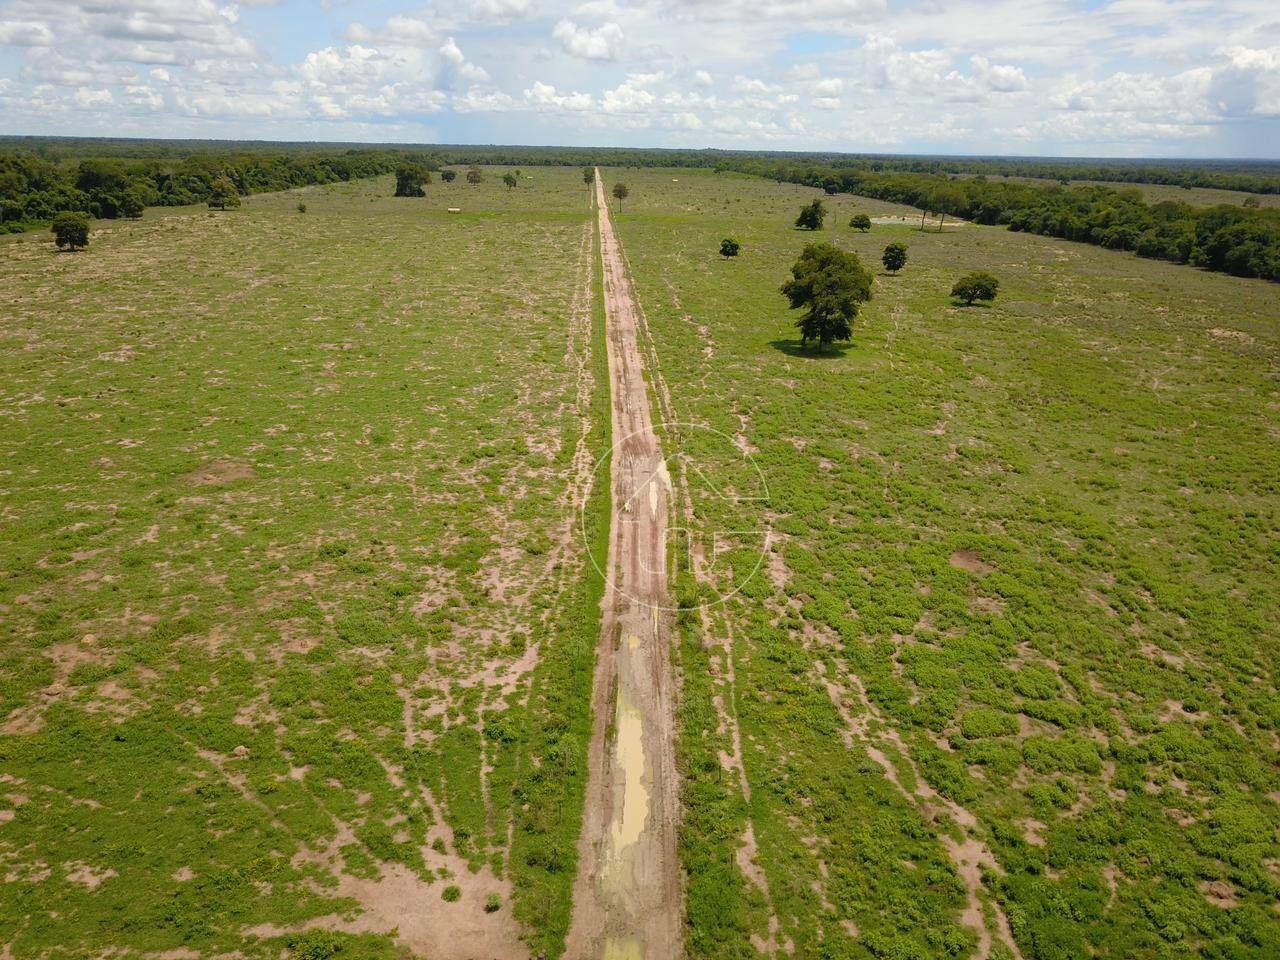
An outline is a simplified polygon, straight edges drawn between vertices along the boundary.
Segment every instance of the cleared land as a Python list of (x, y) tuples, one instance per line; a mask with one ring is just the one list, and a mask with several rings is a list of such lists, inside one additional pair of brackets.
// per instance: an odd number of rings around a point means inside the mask
[(19, 237), (0, 248), (6, 308), (0, 331), (2, 491), (0, 691), (0, 943), (6, 956), (211, 955), (329, 956), (335, 945), (364, 957), (399, 955), (515, 957), (557, 948), (566, 931), (581, 809), (601, 579), (592, 572), (577, 526), (585, 499), (590, 537), (606, 529), (608, 490), (590, 490), (591, 467), (609, 442), (601, 328), (593, 312), (593, 227), (579, 172), (539, 170), (510, 193), (491, 169), (480, 186), (432, 184), (428, 200), (393, 200), (390, 179), (252, 198), (232, 214), (187, 210), (99, 228), (87, 253), (56, 255), (46, 235)]
[[(814, 191), (710, 172), (606, 170), (632, 190), (618, 227), (651, 336), (653, 374), (665, 384), (672, 420), (705, 424), (739, 438), (768, 476), (774, 548), (739, 604), (683, 618), (681, 738), (689, 951), (695, 956), (967, 956), (1081, 957), (1273, 956), (1280, 952), (1276, 664), (1279, 393), (1275, 379), (1280, 309), (1271, 287), (1054, 240), (977, 226), (941, 233), (878, 225), (866, 236), (844, 226), (854, 208), (879, 217), (901, 211), (853, 197), (830, 197), (829, 229), (813, 237), (789, 226)], [(886, 242), (907, 241), (911, 259), (901, 277), (881, 275), (850, 346), (817, 358), (801, 351), (778, 286), (805, 241), (833, 238), (875, 267)], [(699, 573), (683, 570), (676, 590), (690, 606), (757, 561), (749, 551), (726, 551)], [(954, 278), (969, 268), (991, 269), (1003, 283), (994, 307), (956, 308), (946, 295)], [(692, 512), (701, 531), (745, 528), (760, 508), (703, 497)], [(662, 442), (696, 458), (704, 437), (695, 431)], [(709, 463), (722, 487), (741, 481), (743, 468)], [(736, 262), (716, 255), (724, 235), (743, 242)]]
[[(573, 956), (737, 958), (1271, 958), (1280, 955), (1280, 698), (1277, 694), (1280, 303), (1274, 286), (994, 227), (917, 231), (918, 212), (841, 194), (818, 235), (790, 226), (814, 190), (703, 170), (601, 170), (604, 195), (621, 179), (631, 192), (600, 240), (580, 169), (530, 168), (511, 192), (491, 167), (480, 185), (432, 183), (426, 199), (392, 199), (390, 179), (250, 198), (240, 211), (171, 210), (99, 227), (87, 253), (55, 254), (46, 235), (0, 240), (0, 520), (0, 957), (511, 958)], [(875, 267), (890, 240), (911, 247), (901, 276), (879, 274), (852, 343), (816, 356), (802, 349), (778, 288), (805, 241), (832, 239)], [(961, 309), (946, 295), (956, 277), (978, 267), (1001, 278), (996, 304)], [(660, 595), (674, 596), (673, 624), (640, 616)], [(606, 585), (592, 557), (621, 572), (602, 614)], [(855, 209), (876, 221), (866, 235), (845, 226)], [(726, 235), (743, 243), (735, 261), (717, 255)]]

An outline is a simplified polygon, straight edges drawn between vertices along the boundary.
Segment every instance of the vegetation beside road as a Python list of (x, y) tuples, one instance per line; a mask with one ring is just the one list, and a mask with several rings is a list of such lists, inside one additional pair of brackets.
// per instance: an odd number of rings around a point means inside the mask
[[(994, 926), (1000, 907), (1025, 958), (1270, 957), (1280, 953), (1277, 735), (1275, 658), (1280, 621), (1275, 550), (1278, 405), (1270, 361), (1280, 347), (1280, 312), (1272, 286), (979, 225), (942, 233), (883, 223), (869, 233), (829, 227), (823, 238), (876, 264), (886, 241), (910, 242), (910, 266), (899, 275), (875, 277), (875, 296), (859, 310), (848, 346), (803, 352), (777, 285), (809, 237), (791, 226), (807, 188), (687, 171), (626, 171), (633, 197), (620, 229), (677, 421), (705, 424), (740, 440), (767, 476), (776, 546), (744, 593), (704, 628), (686, 616), (681, 654), (688, 694), (682, 748), (688, 780), (685, 856), (698, 868), (688, 890), (691, 933), (707, 956), (747, 956), (742, 936), (793, 942), (796, 954), (849, 958), (966, 956), (976, 941), (964, 918), (965, 889), (940, 840), (958, 827), (932, 821), (890, 787), (868, 750), (880, 749), (906, 784), (922, 781), (971, 812), (1001, 871), (981, 870), (982, 923)], [(977, 267), (999, 276), (999, 299), (981, 310), (950, 303), (954, 280)], [(737, 706), (750, 799), (718, 758), (733, 751), (716, 714), (716, 701)], [(704, 529), (750, 530), (755, 508), (705, 497), (696, 522)], [(881, 218), (903, 209), (838, 193), (825, 199), (838, 226), (857, 208)], [(717, 583), (735, 581), (758, 557), (727, 549), (717, 558)], [(770, 899), (739, 866), (748, 819)], [(740, 238), (741, 255), (728, 262), (715, 253), (721, 236)], [(737, 476), (713, 468), (707, 481), (731, 489)], [(735, 643), (731, 663), (719, 651), (730, 629)], [(682, 451), (700, 463), (697, 432)]]
[[(99, 224), (87, 252), (58, 256), (46, 235), (7, 238), (2, 268), (8, 306), (1, 331), (5, 535), (0, 552), (0, 872), (0, 941), (16, 957), (186, 950), (206, 954), (399, 957), (405, 945), (429, 954), (459, 923), (528, 924), (538, 951), (556, 954), (566, 921), (585, 777), (585, 744), (601, 585), (586, 559), (568, 492), (582, 475), (575, 453), (587, 417), (587, 465), (608, 447), (600, 323), (589, 314), (590, 221), (577, 171), (537, 170), (537, 194), (490, 181), (468, 190), (463, 214), (447, 214), (445, 196), (395, 200), (391, 176), (306, 190), (307, 215), (291, 192), (251, 197), (234, 213), (180, 211), (162, 219)], [(590, 537), (607, 536), (608, 482), (587, 503)], [(340, 916), (361, 917), (373, 932), (359, 937), (304, 925), (341, 926)], [(397, 912), (406, 895), (421, 909), (410, 917)]]

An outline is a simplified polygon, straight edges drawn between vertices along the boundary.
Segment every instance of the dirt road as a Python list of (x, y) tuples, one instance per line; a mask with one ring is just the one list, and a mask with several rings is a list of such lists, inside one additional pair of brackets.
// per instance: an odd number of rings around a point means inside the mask
[(601, 636), (594, 691), (594, 729), (588, 757), (589, 775), (572, 924), (567, 943), (567, 960), (670, 960), (680, 955), (681, 883), (677, 856), (678, 784), (674, 750), (674, 687), (669, 654), (671, 633), (666, 560), (670, 481), (652, 420), (632, 289), (607, 210), (603, 182), (597, 169), (595, 184), (604, 279), (608, 364), (611, 382), (612, 436), (612, 520)]

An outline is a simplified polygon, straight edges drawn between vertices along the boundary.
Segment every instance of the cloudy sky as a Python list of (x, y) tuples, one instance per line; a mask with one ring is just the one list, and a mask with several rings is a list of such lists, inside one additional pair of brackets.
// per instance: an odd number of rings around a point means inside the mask
[(0, 133), (167, 136), (426, 142), (635, 145), (868, 151), (1083, 155), (1280, 157), (1280, 3), (1275, 0), (532, 0), (429, 0), (424, 4), (374, 0), (0, 0)]

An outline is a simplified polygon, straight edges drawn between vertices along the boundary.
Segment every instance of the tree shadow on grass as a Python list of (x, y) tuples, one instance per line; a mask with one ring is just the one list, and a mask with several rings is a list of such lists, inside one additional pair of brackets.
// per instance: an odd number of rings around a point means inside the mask
[(773, 348), (790, 356), (805, 359), (824, 360), (837, 359), (843, 356), (852, 344), (845, 344), (833, 343), (829, 344), (821, 351), (810, 345), (802, 345), (799, 339), (780, 339), (769, 342)]

